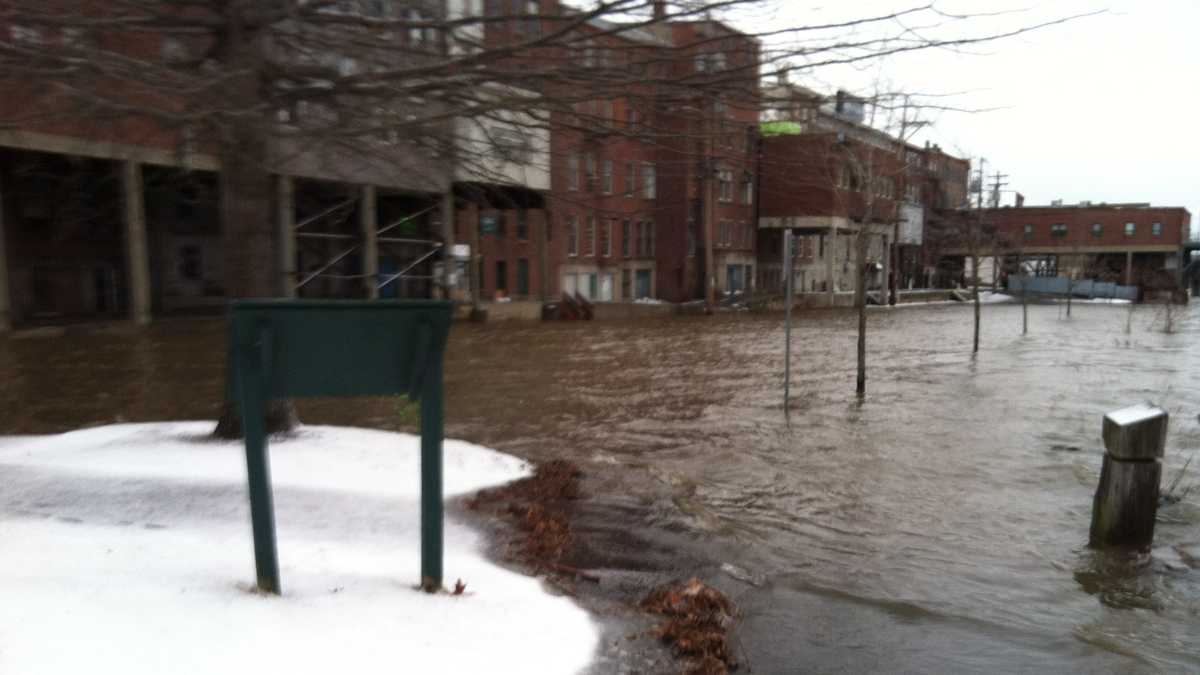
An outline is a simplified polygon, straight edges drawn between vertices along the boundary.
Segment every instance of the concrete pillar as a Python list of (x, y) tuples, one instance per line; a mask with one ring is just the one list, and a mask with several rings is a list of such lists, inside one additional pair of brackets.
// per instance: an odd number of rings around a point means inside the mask
[(149, 323), (151, 316), (151, 288), (144, 201), (144, 195), (141, 164), (131, 161), (123, 161), (121, 165), (121, 178), (124, 212), (125, 270), (129, 299), (130, 319), (135, 323), (141, 325)]
[(889, 242), (889, 237), (886, 235), (881, 235), (882, 249), (882, 277), (880, 299), (880, 304), (884, 305), (889, 304), (891, 289), (891, 252)]
[(4, 192), (3, 180), (3, 167), (0, 165), (0, 334), (11, 330), (12, 326), (8, 263), (6, 246)]
[(379, 295), (378, 282), (378, 266), (379, 260), (378, 247), (377, 196), (375, 186), (367, 185), (361, 188), (361, 196), (359, 212), (360, 226), (362, 241), (362, 269), (365, 297), (369, 299), (377, 299)]
[(1133, 285), (1133, 251), (1127, 251), (1126, 256), (1125, 274), (1124, 281), (1125, 285)]
[(1089, 545), (1095, 547), (1122, 546), (1146, 548), (1152, 544), (1160, 493), (1161, 467), (1169, 419), (1167, 411), (1154, 406), (1141, 404), (1110, 413), (1104, 416), (1102, 434), (1106, 449), (1099, 483), (1094, 499)]
[(548, 231), (551, 226), (551, 212), (547, 209), (543, 209), (541, 223), (537, 230), (537, 248), (539, 283), (539, 291), (542, 302), (548, 302), (550, 298), (550, 282), (549, 259)]
[(442, 252), (442, 282), (446, 299), (453, 298), (453, 289), (456, 279), (457, 261), (453, 254), (455, 243), (455, 233), (456, 215), (455, 200), (452, 188), (441, 195), (440, 213), (442, 228), (443, 247)]
[(837, 254), (837, 228), (835, 223), (830, 229), (825, 247), (827, 283), (827, 293), (830, 303), (832, 307), (837, 284), (834, 274), (834, 265)]
[(294, 185), (294, 179), (290, 176), (281, 175), (276, 177), (276, 204), (279, 282), (278, 293), (280, 297), (291, 298), (296, 296), (298, 279), (297, 275)]

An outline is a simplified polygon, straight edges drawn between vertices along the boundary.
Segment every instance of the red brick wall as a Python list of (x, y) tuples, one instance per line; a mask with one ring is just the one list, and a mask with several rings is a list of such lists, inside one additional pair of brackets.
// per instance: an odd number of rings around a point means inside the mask
[[(1158, 207), (1150, 208), (1094, 207), (1038, 207), (993, 209), (985, 212), (984, 221), (995, 226), (998, 234), (1007, 238), (1015, 245), (1034, 247), (1082, 247), (1103, 246), (1114, 247), (1168, 245), (1179, 245), (1184, 241), (1187, 229), (1190, 225), (1190, 215), (1186, 209)], [(1067, 224), (1066, 237), (1051, 236), (1052, 224)], [(1136, 224), (1135, 235), (1125, 236), (1125, 225), (1128, 221)], [(1094, 222), (1103, 226), (1099, 237), (1093, 236), (1091, 229)], [(1162, 223), (1161, 236), (1154, 236), (1152, 229), (1154, 222)], [(1032, 237), (1026, 238), (1023, 231), (1026, 224), (1033, 225)]]
[[(892, 153), (869, 149), (852, 141), (840, 145), (833, 134), (806, 134), (764, 138), (761, 170), (763, 177), (761, 217), (814, 216), (841, 216), (859, 220), (866, 212), (869, 195), (872, 220), (885, 221), (893, 217), (896, 200), (868, 193), (869, 185), (857, 190), (839, 188), (837, 184), (843, 165), (870, 167), (870, 174), (892, 180), (894, 193), (898, 198), (903, 189), (902, 172), (902, 159)], [(847, 162), (842, 155), (850, 152), (859, 153), (858, 162)]]

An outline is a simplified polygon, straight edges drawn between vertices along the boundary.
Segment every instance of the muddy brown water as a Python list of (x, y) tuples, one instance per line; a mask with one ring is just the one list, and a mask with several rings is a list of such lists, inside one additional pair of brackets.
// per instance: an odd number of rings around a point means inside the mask
[[(1043, 306), (1030, 307), (1030, 334), (1022, 337), (1019, 305), (985, 306), (982, 352), (971, 358), (969, 307), (939, 305), (870, 311), (868, 395), (861, 403), (853, 395), (854, 318), (846, 312), (804, 313), (795, 317), (793, 409), (782, 409), (782, 316), (737, 314), (627, 322), (455, 325), (447, 359), (447, 433), (536, 460), (569, 457), (587, 470), (587, 499), (577, 521), (586, 541), (575, 561), (605, 572), (618, 584), (698, 573), (727, 591), (744, 613), (736, 635), (752, 672), (1200, 672), (1200, 577), (1175, 550), (1200, 543), (1200, 487), (1161, 511), (1154, 555), (1099, 555), (1085, 548), (1090, 508), (1101, 457), (1100, 424), (1103, 412), (1149, 399), (1173, 413), (1164, 479), (1170, 482), (1200, 445), (1200, 306), (1174, 313), (1175, 333), (1165, 333), (1163, 308), (1137, 307), (1127, 334), (1128, 308), (1109, 305)], [(63, 336), (0, 339), (0, 434), (48, 433), (110, 422), (211, 418), (221, 396), (223, 326), (216, 320), (175, 320), (144, 328), (68, 329)], [(305, 422), (403, 428), (391, 399), (301, 401), (299, 411)], [(1200, 459), (1177, 490), (1200, 481)]]

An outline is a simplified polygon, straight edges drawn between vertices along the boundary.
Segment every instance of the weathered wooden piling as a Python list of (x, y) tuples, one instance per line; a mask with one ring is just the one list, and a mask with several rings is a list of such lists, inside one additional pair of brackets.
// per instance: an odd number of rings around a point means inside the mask
[(1094, 499), (1089, 546), (1096, 547), (1122, 546), (1144, 548), (1152, 543), (1160, 492), (1161, 466), (1170, 415), (1164, 409), (1144, 403), (1108, 413), (1104, 418), (1102, 434), (1106, 449), (1099, 483)]

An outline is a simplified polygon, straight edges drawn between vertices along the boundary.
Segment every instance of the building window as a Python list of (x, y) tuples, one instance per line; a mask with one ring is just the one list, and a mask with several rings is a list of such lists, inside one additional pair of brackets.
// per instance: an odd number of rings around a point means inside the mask
[(1052, 237), (1063, 238), (1067, 236), (1068, 232), (1068, 228), (1067, 224), (1057, 223), (1051, 225), (1050, 233)]
[(654, 164), (645, 164), (642, 169), (643, 188), (642, 193), (643, 198), (648, 199), (656, 199), (656, 170)]
[(540, 31), (540, 22), (538, 16), (540, 12), (540, 7), (539, 0), (525, 0), (524, 7), (524, 11), (526, 16), (525, 23), (525, 32), (530, 35), (537, 35)]
[(529, 296), (529, 263), (528, 259), (522, 258), (517, 261), (516, 293), (520, 296)]
[(1152, 225), (1152, 235), (1156, 237), (1162, 237), (1162, 222), (1153, 222)]
[(1103, 231), (1103, 227), (1101, 223), (1093, 223), (1091, 226), (1091, 233), (1094, 238), (1098, 238), (1102, 236)]
[(583, 236), (583, 255), (586, 257), (594, 257), (596, 250), (596, 238), (595, 215), (588, 215), (586, 218)]
[(596, 188), (596, 176), (597, 164), (595, 155), (588, 153), (585, 159), (585, 189), (593, 192)]
[(528, 240), (528, 230), (527, 211), (523, 209), (518, 209), (516, 212), (516, 238), (519, 240)]
[[(423, 26), (415, 25), (408, 28), (408, 45), (413, 46), (420, 45), (426, 42), (427, 36), (426, 28)], [(408, 18), (409, 22), (417, 24), (424, 23), (426, 19), (420, 10), (413, 9), (409, 11)], [(382, 17), (383, 11), (382, 2), (379, 2), (380, 17)]]
[(1136, 224), (1133, 222), (1127, 222), (1124, 226), (1124, 232), (1125, 236), (1130, 237), (1134, 236), (1136, 232)]
[(604, 160), (602, 164), (601, 185), (603, 194), (613, 194), (613, 164), (611, 160)]
[(628, 218), (622, 221), (621, 246), (621, 251), (622, 257), (627, 258), (631, 257), (631, 248), (632, 244), (631, 239), (631, 222)]
[(1031, 224), (1025, 224), (1023, 232), (1024, 236), (1024, 239), (1029, 240), (1033, 238), (1034, 234), (1034, 226)]
[(574, 257), (578, 255), (578, 226), (577, 217), (573, 215), (568, 215), (565, 222), (566, 232), (566, 236), (567, 256)]
[(489, 132), (497, 157), (508, 162), (523, 164), (529, 163), (532, 150), (529, 143), (522, 133), (512, 129), (500, 128), (493, 128)]
[(496, 274), (495, 283), (495, 289), (499, 291), (507, 291), (508, 286), (507, 279), (507, 270), (506, 261), (502, 260), (498, 260), (495, 264), (495, 270)]
[(654, 257), (656, 252), (656, 227), (654, 221), (647, 222), (648, 236), (648, 257)]
[(755, 184), (753, 174), (747, 173), (743, 179), (743, 200), (745, 204), (753, 204)]
[(600, 240), (600, 253), (602, 257), (611, 257), (611, 225), (612, 219), (606, 218), (601, 221)]
[(636, 165), (632, 162), (626, 163), (625, 184), (625, 195), (628, 197), (634, 197), (637, 191), (637, 178)]
[(719, 201), (724, 202), (733, 202), (733, 173), (729, 170), (719, 170), (717, 173), (719, 189)]
[(579, 190), (580, 158), (579, 153), (571, 153), (568, 158), (567, 176), (568, 190)]
[(495, 213), (489, 213), (479, 209), (478, 214), (478, 230), (481, 236), (494, 235), (497, 229), (497, 217)]

